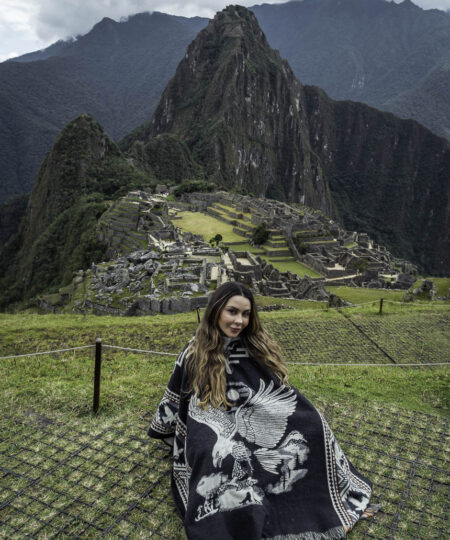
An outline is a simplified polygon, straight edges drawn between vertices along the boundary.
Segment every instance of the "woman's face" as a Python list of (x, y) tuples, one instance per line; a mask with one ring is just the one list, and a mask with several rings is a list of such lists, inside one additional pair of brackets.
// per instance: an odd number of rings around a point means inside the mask
[(249, 299), (243, 296), (235, 295), (230, 298), (222, 310), (218, 320), (218, 325), (222, 333), (226, 336), (232, 338), (237, 337), (249, 323), (251, 311), (251, 304)]

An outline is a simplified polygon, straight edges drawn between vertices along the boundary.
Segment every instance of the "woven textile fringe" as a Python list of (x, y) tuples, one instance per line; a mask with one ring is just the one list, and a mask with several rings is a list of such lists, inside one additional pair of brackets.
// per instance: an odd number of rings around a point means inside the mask
[(264, 540), (339, 540), (345, 538), (345, 532), (344, 527), (340, 526), (321, 533), (310, 531), (304, 533), (292, 535), (278, 535), (274, 537), (266, 538)]

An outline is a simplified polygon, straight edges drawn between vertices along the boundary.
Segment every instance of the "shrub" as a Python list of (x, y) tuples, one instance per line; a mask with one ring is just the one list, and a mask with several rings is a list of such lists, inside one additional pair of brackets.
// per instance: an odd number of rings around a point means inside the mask
[(358, 258), (350, 263), (348, 267), (351, 270), (357, 270), (361, 273), (362, 273), (366, 270), (369, 265), (369, 263), (366, 259), (360, 258)]

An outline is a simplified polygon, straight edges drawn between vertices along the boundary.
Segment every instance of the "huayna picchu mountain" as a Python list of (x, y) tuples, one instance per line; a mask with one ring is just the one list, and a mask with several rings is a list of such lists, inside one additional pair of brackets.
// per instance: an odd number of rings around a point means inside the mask
[(190, 45), (173, 78), (165, 89), (150, 123), (136, 134), (137, 138), (148, 145), (159, 135), (169, 133), (177, 135), (190, 149), (194, 158), (202, 165), (207, 178), (226, 188), (242, 188), (255, 194), (290, 201), (298, 201), (330, 213), (331, 203), (328, 190), (317, 156), (311, 151), (303, 88), (295, 78), (288, 64), (269, 45), (252, 12), (240, 6), (231, 6), (218, 14)]
[(256, 195), (303, 203), (340, 218), (346, 228), (354, 227), (368, 232), (399, 255), (417, 262), (425, 271), (442, 274), (449, 271), (449, 210), (450, 144), (413, 121), (403, 120), (359, 103), (334, 101), (318, 88), (302, 85), (294, 76), (289, 66), (268, 44), (252, 12), (240, 6), (229, 6), (217, 15), (190, 45), (173, 78), (166, 88), (151, 121), (126, 138), (124, 146), (133, 155), (152, 145), (158, 136), (169, 134), (186, 144), (193, 157), (203, 168), (205, 177), (228, 189), (244, 189)]
[(28, 299), (45, 289), (70, 281), (75, 270), (86, 267), (103, 256), (104, 248), (95, 231), (98, 219), (109, 206), (111, 200), (148, 181), (144, 173), (138, 171), (124, 158), (116, 144), (109, 139), (101, 126), (88, 115), (81, 115), (65, 127), (57, 138), (53, 147), (45, 159), (30, 197), (26, 211), (18, 231), (0, 250), (0, 307), (15, 301)]

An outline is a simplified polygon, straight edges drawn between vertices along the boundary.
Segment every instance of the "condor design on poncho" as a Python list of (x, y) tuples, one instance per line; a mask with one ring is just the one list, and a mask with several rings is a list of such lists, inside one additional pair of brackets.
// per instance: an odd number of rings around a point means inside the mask
[(227, 397), (234, 405), (228, 410), (199, 407), (197, 398), (188, 391), (184, 362), (187, 346), (176, 362), (170, 381), (150, 427), (149, 435), (173, 444), (172, 490), (177, 508), (183, 519), (188, 539), (238, 540), (242, 539), (311, 540), (345, 538), (345, 527), (352, 528), (368, 505), (371, 492), (370, 483), (356, 471), (343, 454), (326, 421), (313, 405), (294, 388), (281, 385), (276, 377), (249, 356), (238, 337), (228, 344)]

